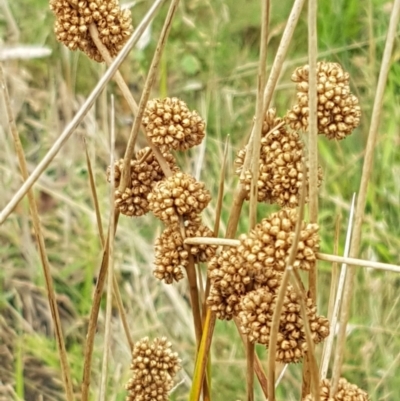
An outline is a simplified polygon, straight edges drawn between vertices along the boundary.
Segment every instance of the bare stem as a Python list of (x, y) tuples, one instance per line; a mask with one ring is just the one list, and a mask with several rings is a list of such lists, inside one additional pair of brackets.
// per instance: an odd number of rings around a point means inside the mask
[[(382, 108), (384, 92), (391, 63), (391, 56), (395, 39), (397, 35), (396, 31), (400, 16), (400, 0), (395, 0), (391, 14), (387, 37), (383, 56), (381, 66), (372, 113), (372, 117), (368, 137), (360, 186), (358, 196), (355, 216), (355, 220), (350, 251), (350, 256), (353, 258), (358, 255), (361, 242), (361, 233), (367, 194), (368, 186), (373, 166), (373, 160)], [(355, 270), (351, 265), (347, 274), (340, 317), (340, 326), (337, 341), (337, 345), (332, 375), (332, 379), (331, 394), (336, 394), (342, 366), (344, 350), (346, 341), (346, 329), (349, 318), (352, 292), (354, 285)]]

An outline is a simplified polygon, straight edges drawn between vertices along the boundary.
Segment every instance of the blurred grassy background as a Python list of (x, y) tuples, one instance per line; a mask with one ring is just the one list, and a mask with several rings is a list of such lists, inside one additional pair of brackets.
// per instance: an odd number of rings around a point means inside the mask
[[(260, 30), (260, 5), (258, 1), (217, 0), (213, 1), (187, 0), (181, 3), (162, 62), (154, 96), (179, 96), (208, 120), (206, 146), (179, 157), (182, 168), (193, 174), (198, 173), (216, 195), (224, 144), (228, 134), (231, 142), (221, 233), (223, 235), (231, 197), (237, 181), (232, 164), (236, 152), (246, 139), (255, 109), (255, 93)], [(101, 258), (101, 247), (90, 193), (83, 141), (85, 137), (94, 168), (104, 224), (108, 218), (108, 187), (104, 178), (110, 152), (108, 136), (108, 101), (111, 92), (117, 96), (117, 155), (122, 157), (131, 122), (129, 110), (114, 84), (110, 86), (35, 187), (57, 290), (74, 382), (78, 391), (82, 371), (84, 339), (94, 283)], [(341, 217), (340, 253), (343, 253), (344, 237), (351, 198), (358, 189), (375, 90), (392, 3), (384, 0), (343, 0), (334, 2), (320, 1), (318, 10), (319, 50), (321, 60), (339, 62), (350, 73), (352, 88), (359, 97), (363, 114), (361, 126), (349, 138), (339, 143), (319, 139), (320, 163), (325, 171), (320, 200), (321, 252), (332, 253), (336, 218)], [(0, 228), (0, 401), (8, 383), (14, 390), (13, 399), (39, 400), (38, 393), (46, 400), (63, 400), (58, 361), (44, 287), (44, 281), (25, 200)], [(46, 0), (16, 1), (8, 2), (19, 33), (18, 43), (47, 46), (52, 49), (51, 57), (32, 60), (9, 60), (4, 63), (20, 134), (31, 168), (39, 162), (102, 74), (104, 67), (88, 60), (83, 54), (69, 53), (56, 42), (52, 30), (53, 19)], [(117, 232), (116, 271), (134, 337), (167, 335), (183, 359), (184, 370), (179, 376), (182, 381), (172, 395), (173, 400), (186, 400), (193, 366), (194, 338), (185, 282), (170, 287), (156, 281), (151, 274), (154, 241), (162, 226), (149, 216), (134, 220), (121, 217)], [(367, 391), (373, 400), (394, 400), (400, 385), (400, 278), (394, 273), (386, 273), (360, 268), (357, 274), (343, 375)], [(400, 43), (397, 39), (386, 90), (373, 176), (370, 182), (360, 257), (400, 265)], [(212, 349), (213, 399), (245, 399), (245, 356), (236, 330), (232, 322), (218, 322)], [(272, 104), (283, 115), (289, 107), (296, 93), (290, 78), (293, 69), (307, 62), (307, 18), (304, 12), (297, 28)], [(124, 385), (129, 376), (130, 354), (116, 311), (114, 316), (109, 401), (123, 401), (125, 396)], [(4, 117), (0, 120), (0, 208), (4, 206), (21, 184), (16, 158)], [(166, 9), (152, 23), (148, 46), (133, 51), (121, 70), (138, 100)], [(268, 59), (272, 63), (292, 2), (272, 2)], [(291, 366), (278, 390), (279, 399), (294, 400), (299, 398), (301, 366)], [(330, 281), (330, 264), (319, 263), (319, 310), (326, 315)], [(103, 309), (100, 314), (93, 370), (93, 399), (96, 399), (101, 360), (104, 313)], [(13, 44), (7, 18), (0, 13), (0, 44)], [(139, 22), (151, 1), (137, 1), (132, 8), (133, 20)], [(203, 218), (212, 227), (216, 197)], [(272, 206), (261, 206), (260, 217), (275, 210)], [(247, 230), (247, 215), (243, 213), (240, 230)], [(259, 356), (267, 354), (260, 347)]]

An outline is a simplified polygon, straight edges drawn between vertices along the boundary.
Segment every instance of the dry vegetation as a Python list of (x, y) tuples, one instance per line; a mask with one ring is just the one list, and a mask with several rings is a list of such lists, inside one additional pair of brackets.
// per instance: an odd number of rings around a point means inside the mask
[(29, 7), (0, 0), (0, 33), (3, 37), (0, 52), (0, 180), (3, 190), (0, 205), (0, 401), (110, 400), (114, 401), (244, 399), (327, 401), (391, 400), (396, 398), (400, 375), (399, 306), (400, 187), (398, 30), (400, 1), (348, 1), (344, 4), (298, 0), (289, 5), (252, 2), (244, 7), (232, 0), (212, 2), (144, 1), (120, 5), (117, 0), (37, 0)]

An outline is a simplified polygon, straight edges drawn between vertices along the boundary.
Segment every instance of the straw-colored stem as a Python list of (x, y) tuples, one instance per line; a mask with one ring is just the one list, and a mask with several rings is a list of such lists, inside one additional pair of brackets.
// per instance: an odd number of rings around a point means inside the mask
[[(84, 353), (84, 360), (82, 384), (81, 401), (88, 401), (91, 372), (91, 365), (95, 335), (97, 327), (97, 320), (105, 281), (107, 274), (109, 258), (109, 237), (115, 235), (115, 231), (111, 233), (111, 226), (109, 228), (106, 240), (106, 245), (103, 250), (102, 261), (94, 293), (92, 307), (90, 313)], [(117, 227), (119, 216), (119, 211), (114, 211), (114, 227)]]
[[(122, 176), (120, 183), (119, 189), (122, 193), (129, 184), (130, 174), (130, 161), (133, 156), (135, 144), (140, 128), (145, 132), (142, 122), (142, 118), (145, 106), (146, 106), (151, 85), (154, 79), (154, 74), (157, 70), (153, 68), (150, 72), (146, 81), (147, 90), (144, 92), (140, 102), (140, 106), (138, 106), (128, 86), (119, 71), (117, 71), (114, 78), (129, 106), (135, 118), (126, 150), (124, 158), (124, 166), (122, 170)], [(100, 40), (98, 30), (95, 24), (93, 22), (89, 27), (90, 34), (98, 50), (108, 65), (112, 64), (113, 60), (108, 50)], [(152, 149), (157, 160), (166, 177), (171, 176), (171, 171), (167, 162), (159, 150), (155, 146), (149, 139), (148, 144)], [(157, 49), (154, 55), (152, 67), (155, 60), (158, 61), (160, 56), (160, 52), (158, 52), (159, 46), (157, 46)], [(164, 27), (166, 26), (170, 27), (171, 21), (166, 21)], [(165, 34), (164, 29), (163, 31), (160, 40), (164, 38), (163, 33)]]
[[(70, 368), (68, 362), (67, 355), (57, 303), (55, 291), (50, 269), (50, 266), (47, 254), (37, 206), (33, 191), (32, 189), (28, 189), (28, 200), (34, 229), (38, 246), (44, 275), (50, 310), (54, 326), (56, 341), (60, 360), (63, 383), (66, 394), (67, 401), (73, 401), (74, 399)], [(0, 88), (3, 92), (9, 126), (14, 142), (20, 168), (23, 179), (27, 181), (28, 175), (28, 170), (25, 156), (18, 132), (14, 117), (12, 112), (10, 100), (2, 66), (0, 62)]]
[[(355, 220), (350, 251), (350, 256), (354, 258), (358, 255), (361, 242), (361, 233), (367, 194), (368, 186), (373, 166), (373, 160), (382, 108), (384, 92), (391, 63), (391, 56), (395, 39), (397, 35), (396, 31), (400, 16), (400, 0), (395, 0), (393, 5), (384, 52), (381, 65), (373, 108), (372, 115), (364, 161), (360, 186), (358, 196), (355, 216)], [(337, 341), (337, 345), (332, 375), (331, 395), (336, 393), (340, 376), (346, 339), (346, 329), (349, 318), (352, 292), (354, 285), (355, 269), (350, 265), (346, 280), (340, 317), (340, 326)]]
[[(100, 210), (99, 205), (97, 193), (90, 159), (87, 150), (86, 142), (84, 139), (85, 147), (85, 152), (89, 175), (89, 179), (90, 185), (94, 206), (101, 244), (104, 250), (105, 245), (105, 241)], [(116, 299), (118, 311), (121, 319), (126, 337), (131, 350), (133, 350), (133, 341), (130, 332), (125, 311), (123, 305), (120, 290), (118, 284), (117, 279), (114, 274), (113, 281), (113, 291)]]
[[(343, 263), (341, 269), (339, 281), (337, 287), (337, 292), (330, 321), (330, 332), (328, 337), (324, 343), (323, 355), (322, 359), (321, 368), (321, 379), (325, 379), (327, 375), (328, 368), (336, 330), (342, 298), (344, 285), (347, 272), (347, 264)], [(353, 195), (353, 199), (350, 211), (348, 227), (346, 237), (346, 241), (345, 245), (344, 256), (347, 257), (349, 253), (353, 223), (354, 212), (355, 204), (355, 195)]]
[[(311, 223), (318, 223), (318, 146), (317, 109), (317, 54), (318, 50), (317, 45), (317, 0), (308, 0), (308, 44), (309, 66), (309, 72), (308, 109), (309, 107), (308, 126), (309, 133), (308, 137), (309, 183), (309, 219)], [(302, 397), (310, 393), (311, 375), (310, 359), (308, 352), (303, 365)], [(309, 271), (309, 295), (315, 303), (316, 302), (317, 290), (317, 263), (315, 263)], [(303, 179), (307, 178), (305, 174)]]
[[(320, 401), (319, 381), (319, 376), (318, 367), (314, 351), (314, 344), (309, 323), (304, 295), (301, 288), (301, 281), (294, 275), (292, 275), (292, 284), (294, 289), (297, 294), (299, 300), (304, 327), (305, 334), (307, 346), (307, 352), (306, 354), (308, 369), (310, 375), (310, 379), (312, 397), (313, 401)], [(304, 396), (302, 393), (302, 400)]]
[[(301, 230), (301, 225), (304, 213), (304, 207), (306, 190), (306, 186), (303, 184), (301, 188), (298, 217), (295, 228), (293, 241), (290, 250), (285, 271), (284, 271), (276, 300), (274, 312), (272, 318), (268, 350), (269, 348), (268, 357), (268, 389), (269, 401), (275, 401), (275, 365), (277, 340), (279, 329), (281, 312), (289, 279), (289, 275), (296, 257), (298, 244)], [(305, 174), (305, 165), (303, 165), (303, 174)]]
[[(110, 349), (111, 335), (111, 318), (112, 312), (113, 292), (114, 270), (114, 236), (110, 235), (108, 241), (108, 247), (109, 251), (108, 256), (107, 290), (106, 302), (105, 325), (104, 343), (100, 386), (99, 397), (99, 401), (105, 401), (108, 375), (108, 362)], [(110, 174), (111, 189), (110, 192), (110, 205), (109, 228), (109, 232), (115, 232), (115, 222), (114, 218), (115, 202), (115, 193), (114, 189), (115, 185), (115, 169), (112, 168)], [(111, 109), (110, 118), (111, 122), (110, 137), (111, 146), (110, 147), (110, 165), (114, 166), (115, 136), (115, 114), (114, 97), (111, 95)]]
[(0, 224), (2, 224), (29, 190), (39, 178), (49, 165), (86, 115), (93, 105), (99, 95), (118, 69), (120, 65), (129, 53), (131, 49), (137, 42), (153, 18), (158, 9), (164, 0), (156, 0), (131, 37), (109, 67), (106, 72), (97, 84), (89, 96), (75, 115), (71, 122), (66, 126), (64, 130), (42, 160), (37, 166), (1, 212), (0, 215)]

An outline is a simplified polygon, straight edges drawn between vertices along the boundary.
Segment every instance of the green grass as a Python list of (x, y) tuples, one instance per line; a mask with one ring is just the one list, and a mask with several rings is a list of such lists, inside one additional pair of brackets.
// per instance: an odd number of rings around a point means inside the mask
[[(221, 160), (226, 136), (230, 135), (230, 152), (221, 230), (223, 235), (236, 182), (233, 164), (235, 152), (246, 142), (255, 108), (255, 93), (260, 27), (258, 2), (238, 2), (233, 0), (193, 1), (182, 2), (171, 32), (153, 96), (178, 95), (207, 117), (207, 149), (201, 175), (214, 195), (217, 191)], [(75, 386), (79, 385), (83, 360), (82, 349), (95, 278), (101, 259), (101, 249), (90, 193), (81, 136), (85, 135), (94, 169), (104, 225), (108, 220), (108, 187), (104, 177), (109, 155), (108, 140), (101, 124), (104, 111), (99, 103), (48, 169), (36, 188), (38, 199), (41, 191), (49, 195), (50, 203), (40, 202), (42, 222), (57, 292), (68, 299), (74, 313), (72, 324), (65, 328), (69, 355)], [(332, 253), (336, 215), (342, 215), (340, 249), (342, 254), (352, 194), (358, 190), (374, 95), (389, 17), (388, 3), (381, 0), (348, 0), (336, 2), (319, 1), (318, 28), (319, 49), (325, 60), (340, 62), (350, 73), (353, 91), (358, 94), (363, 114), (361, 126), (345, 141), (334, 143), (321, 138), (319, 142), (320, 161), (325, 173), (320, 195), (321, 251)], [(52, 30), (53, 19), (45, 0), (34, 0), (27, 9), (21, 2), (9, 2), (19, 28), (21, 43), (46, 45), (53, 49), (52, 57), (44, 59), (4, 63), (15, 101), (18, 126), (30, 166), (38, 163), (68, 121), (66, 117), (91, 90), (101, 73), (101, 67), (89, 61), (81, 54), (68, 54), (56, 43)], [(182, 356), (184, 371), (179, 377), (184, 380), (171, 397), (174, 401), (186, 399), (193, 367), (194, 339), (185, 283), (167, 288), (152, 277), (152, 243), (162, 227), (149, 216), (136, 220), (122, 218), (118, 228), (115, 266), (133, 337), (168, 335)], [(400, 382), (400, 360), (396, 359), (400, 349), (399, 321), (400, 305), (398, 291), (400, 279), (395, 273), (383, 273), (360, 268), (357, 273), (343, 375), (366, 390), (374, 400), (395, 399)], [(399, 43), (397, 39), (386, 90), (372, 177), (369, 187), (360, 257), (400, 265), (400, 154), (399, 150), (400, 84)], [(41, 291), (44, 287), (40, 264), (24, 202), (0, 229), (1, 282), (12, 283), (0, 295), (1, 309), (17, 308), (21, 295), (12, 284), (21, 271)], [(212, 371), (215, 399), (245, 399), (245, 356), (233, 323), (217, 322)], [(282, 116), (289, 107), (296, 91), (289, 78), (294, 68), (303, 64), (307, 53), (307, 16), (303, 13), (289, 52), (287, 69), (283, 72), (273, 102)], [(58, 358), (52, 338), (39, 330), (35, 335), (17, 346), (17, 362), (15, 366), (15, 392), (23, 398), (23, 371), (20, 365), (29, 354), (59, 373)], [(123, 387), (129, 376), (130, 356), (119, 320), (115, 316), (113, 323), (110, 400), (124, 400)], [(141, 90), (161, 26), (165, 8), (152, 27), (152, 40), (146, 49), (133, 51), (121, 69), (135, 92)], [(5, 127), (0, 127), (0, 183), (3, 189), (0, 206), (3, 207), (20, 185), (20, 176), (13, 157), (13, 146)], [(271, 36), (268, 52), (269, 63), (273, 60), (289, 10), (289, 2), (279, 2), (271, 7)], [(117, 95), (117, 151), (121, 157), (130, 128), (126, 121), (130, 114), (115, 85), (111, 83), (109, 91)], [(278, 390), (279, 399), (298, 400), (301, 371), (299, 366), (292, 366)], [(98, 386), (101, 363), (104, 309), (100, 314), (93, 370), (94, 389)], [(320, 311), (325, 314), (330, 282), (330, 265), (320, 263)], [(72, 97), (60, 97), (60, 86), (65, 80), (67, 71), (71, 71)], [(195, 150), (179, 159), (190, 170), (199, 152)], [(150, 2), (144, 1), (134, 8), (134, 20), (139, 21)], [(247, 231), (247, 211), (239, 225), (239, 232)], [(204, 214), (211, 226), (215, 204)], [(6, 37), (6, 22), (0, 18), (0, 36)], [(261, 206), (260, 217), (276, 209), (270, 206)], [(22, 311), (22, 315), (29, 325), (29, 316)]]

